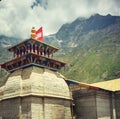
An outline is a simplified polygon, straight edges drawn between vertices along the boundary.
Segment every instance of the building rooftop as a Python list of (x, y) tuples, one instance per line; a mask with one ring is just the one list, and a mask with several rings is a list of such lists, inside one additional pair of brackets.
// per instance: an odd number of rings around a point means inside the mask
[(84, 89), (90, 89), (101, 90), (103, 89), (96, 87), (98, 86), (94, 86), (91, 84), (89, 84), (77, 81), (68, 79), (66, 79), (66, 82), (69, 86), (70, 90), (75, 91), (75, 90)]
[[(3, 68), (9, 72), (10, 73), (17, 70), (27, 68), (25, 67), (35, 66), (43, 68), (46, 68), (51, 70), (56, 71), (60, 69), (65, 66), (66, 63), (53, 59), (53, 55), (56, 51), (60, 50), (58, 48), (43, 42), (43, 36), (41, 37), (40, 33), (37, 38), (37, 32), (34, 27), (33, 27), (31, 31), (31, 38), (25, 40), (9, 48), (8, 47), (8, 51), (13, 52), (13, 58), (10, 60), (1, 64), (0, 63), (1, 68)], [(41, 39), (38, 39), (39, 38)]]
[(105, 90), (114, 91), (120, 91), (120, 78), (117, 79), (106, 81), (95, 83), (91, 84), (94, 86), (105, 89)]
[(29, 39), (24, 40), (19, 43), (8, 48), (8, 51), (12, 51), (10, 52), (14, 51), (14, 48), (20, 46), (24, 43), (26, 44), (26, 43), (30, 42), (30, 40), (37, 42), (40, 44), (41, 44), (52, 49), (54, 49), (55, 52), (59, 50), (60, 49), (56, 47), (46, 43), (42, 41), (37, 40), (33, 38), (29, 38)]
[(85, 88), (86, 89), (90, 89), (101, 90), (114, 91), (112, 92), (116, 91), (120, 91), (120, 78), (116, 79), (107, 81), (99, 82), (91, 84), (89, 84), (85, 83), (72, 80), (68, 80), (70, 79), (66, 80), (66, 81), (69, 86), (71, 90), (76, 90)]

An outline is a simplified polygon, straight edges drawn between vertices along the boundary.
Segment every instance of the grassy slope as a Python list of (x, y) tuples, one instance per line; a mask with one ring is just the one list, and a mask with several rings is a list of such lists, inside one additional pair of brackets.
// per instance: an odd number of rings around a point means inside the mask
[[(91, 44), (87, 49), (86, 46), (82, 47), (80, 46), (71, 53), (66, 55), (64, 58), (62, 57), (68, 64), (64, 71), (64, 69), (61, 71), (65, 76), (71, 79), (77, 80), (80, 81), (92, 83), (92, 82), (96, 82), (104, 80), (108, 80), (116, 78), (120, 76), (120, 71), (119, 73), (120, 67), (120, 46), (119, 39), (120, 35), (114, 35), (114, 34), (102, 39), (96, 39), (97, 42), (94, 41), (94, 43), (90, 42), (89, 44)], [(99, 42), (100, 40), (100, 44)]]
[[(77, 47), (72, 50), (72, 52), (68, 52), (69, 50), (67, 47), (66, 51), (66, 55), (59, 55), (54, 58), (56, 58), (67, 63), (67, 65), (66, 67), (62, 69), (61, 73), (67, 77), (68, 78), (75, 80), (92, 83), (93, 82), (97, 82), (99, 81), (112, 79), (116, 78), (120, 76), (120, 41), (120, 35), (118, 34), (111, 34), (106, 37), (92, 40), (88, 40), (86, 44), (81, 44)], [(1, 52), (2, 58), (1, 62), (4, 62), (6, 59), (9, 60), (10, 55), (5, 49), (4, 53)], [(0, 76), (1, 81), (3, 78), (4, 80), (3, 74), (4, 76), (3, 72)], [(3, 54), (6, 54), (6, 55), (3, 56)], [(6, 77), (6, 74), (5, 75)]]

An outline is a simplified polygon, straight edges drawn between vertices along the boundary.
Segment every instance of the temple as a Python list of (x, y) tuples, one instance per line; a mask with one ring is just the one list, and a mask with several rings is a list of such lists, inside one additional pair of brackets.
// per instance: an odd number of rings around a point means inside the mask
[(0, 86), (0, 119), (72, 119), (71, 112), (71, 104), (72, 98), (70, 93), (69, 88), (64, 78), (58, 71), (60, 69), (65, 66), (65, 63), (54, 59), (53, 58), (54, 53), (58, 51), (58, 48), (55, 47), (45, 43), (41, 40), (38, 39), (37, 34), (35, 28), (32, 28), (31, 32), (31, 38), (30, 38), (15, 45), (9, 48), (8, 50), (13, 53), (13, 59), (9, 61), (2, 64), (0, 66), (8, 72), (9, 72), (7, 77), (6, 80), (2, 86)]
[(53, 59), (53, 54), (59, 50), (59, 49), (50, 45), (45, 43), (37, 38), (36, 32), (35, 28), (32, 28), (31, 38), (21, 42), (18, 44), (9, 48), (8, 50), (13, 53), (13, 59), (0, 65), (3, 68), (9, 72), (8, 76), (4, 82), (0, 87), (0, 119), (120, 119), (120, 79), (118, 79), (90, 84), (85, 83), (71, 80), (66, 78), (57, 71), (66, 65), (64, 64), (66, 63)]
[(31, 34), (31, 38), (19, 43), (19, 44), (13, 46), (8, 49), (8, 51), (12, 52), (13, 54), (13, 59), (9, 61), (2, 64), (1, 63), (1, 67), (8, 71), (8, 72), (12, 72), (19, 69), (31, 66), (43, 67), (49, 69), (56, 71), (60, 69), (65, 66), (65, 63), (58, 61), (54, 59), (53, 58), (54, 53), (59, 50), (59, 49), (55, 47), (45, 43), (41, 41), (36, 39), (35, 32), (36, 32), (34, 26), (31, 31), (32, 32)]

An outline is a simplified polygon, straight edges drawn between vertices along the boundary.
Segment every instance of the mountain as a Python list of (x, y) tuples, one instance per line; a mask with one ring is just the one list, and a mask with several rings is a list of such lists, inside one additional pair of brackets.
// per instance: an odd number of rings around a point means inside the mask
[[(0, 35), (0, 63), (10, 60), (12, 57), (11, 53), (7, 51), (7, 48), (15, 44), (16, 44), (21, 40), (16, 38), (11, 37), (3, 36), (5, 35)], [(0, 84), (1, 86), (4, 81), (5, 83), (5, 79), (7, 75), (7, 72), (5, 70), (1, 70), (0, 68), (0, 80), (3, 80), (1, 81), (0, 82)]]
[(11, 37), (3, 36), (5, 35), (0, 35), (0, 63), (7, 60), (11, 58), (11, 54), (7, 51), (7, 48), (13, 45), (18, 43), (20, 40), (20, 39), (15, 38)]
[[(57, 54), (56, 52), (55, 58), (56, 58), (67, 63), (65, 68), (63, 68), (60, 72), (68, 78), (71, 79), (90, 83), (100, 81), (113, 79), (119, 77), (120, 77), (120, 25), (120, 17), (118, 16), (113, 16), (109, 14), (105, 16), (99, 15), (100, 14), (96, 14), (88, 18), (78, 18), (74, 21), (71, 23), (67, 23), (62, 25), (62, 26), (56, 34), (53, 34), (45, 37), (45, 42), (50, 43), (48, 44), (54, 45), (60, 48), (60, 49)], [(7, 47), (11, 45), (15, 44), (20, 41), (19, 39), (11, 38), (4, 36), (0, 36), (0, 48), (2, 52), (0, 52), (0, 62), (7, 60), (10, 56), (6, 50)]]
[(120, 60), (119, 62), (120, 54), (120, 17), (118, 16), (112, 16), (109, 14), (105, 16), (100, 15), (96, 14), (87, 19), (79, 18), (74, 21), (71, 23), (64, 24), (59, 30), (56, 34), (51, 35), (46, 38), (46, 41), (56, 45), (61, 48), (60, 52), (56, 55), (62, 60), (67, 62), (67, 66), (66, 67), (62, 72), (68, 78), (76, 80), (90, 83), (99, 81), (108, 80), (116, 78), (120, 76)]

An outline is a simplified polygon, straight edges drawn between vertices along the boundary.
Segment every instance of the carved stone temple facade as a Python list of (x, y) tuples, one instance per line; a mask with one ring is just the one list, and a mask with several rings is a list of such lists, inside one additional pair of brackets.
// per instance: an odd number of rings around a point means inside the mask
[[(57, 72), (61, 67), (65, 66), (65, 63), (53, 59), (53, 54), (59, 49), (55, 47), (38, 40), (34, 37), (31, 37), (31, 38), (24, 41), (16, 45), (9, 48), (8, 50), (13, 53), (13, 59), (9, 61), (2, 64), (0, 66), (9, 72), (9, 74), (6, 81), (4, 85), (0, 87), (0, 119), (72, 119), (71, 112), (71, 107), (70, 109), (72, 99), (70, 93), (69, 88), (63, 76)], [(35, 30), (33, 27), (31, 36), (35, 36)]]

